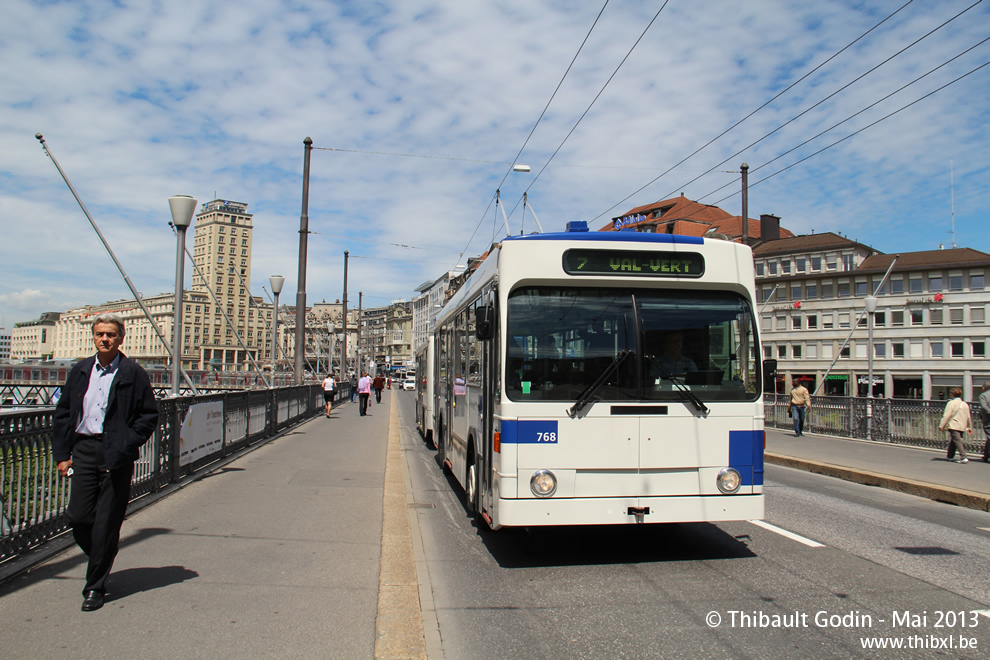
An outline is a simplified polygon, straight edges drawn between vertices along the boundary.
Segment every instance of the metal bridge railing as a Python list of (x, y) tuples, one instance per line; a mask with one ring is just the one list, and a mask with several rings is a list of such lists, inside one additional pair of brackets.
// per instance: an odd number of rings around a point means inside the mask
[[(135, 466), (131, 492), (131, 500), (156, 492), (171, 483), (177, 483), (212, 463), (260, 440), (271, 437), (292, 425), (323, 411), (323, 391), (317, 384), (162, 399), (158, 401), (159, 425), (154, 435), (142, 448)], [(69, 491), (69, 480), (59, 477), (52, 455), (52, 423), (54, 408), (38, 408), (24, 411), (0, 412), (0, 564), (69, 530), (66, 513)], [(180, 465), (180, 429), (186, 413), (192, 404), (220, 401), (223, 411), (223, 438), (218, 449), (188, 465)], [(349, 399), (349, 386), (343, 383), (336, 404)]]
[[(874, 398), (872, 404), (871, 440), (922, 447), (945, 449), (948, 443), (947, 433), (938, 429), (946, 402), (940, 401), (905, 399), (884, 399)], [(868, 399), (855, 397), (815, 396), (805, 423), (805, 430), (814, 433), (862, 439), (867, 439), (867, 423)], [(794, 424), (786, 412), (790, 395), (766, 393), (764, 397), (765, 407), (765, 426), (769, 428), (792, 429)], [(967, 452), (982, 454), (984, 441), (979, 404), (970, 402), (974, 433), (965, 437)]]

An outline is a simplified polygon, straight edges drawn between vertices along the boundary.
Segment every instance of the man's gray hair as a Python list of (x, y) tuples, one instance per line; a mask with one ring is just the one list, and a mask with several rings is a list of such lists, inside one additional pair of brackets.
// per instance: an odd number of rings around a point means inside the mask
[(93, 321), (93, 327), (95, 333), (95, 325), (103, 323), (108, 323), (116, 325), (119, 331), (120, 337), (123, 338), (126, 332), (125, 326), (123, 320), (117, 314), (108, 312), (98, 315)]
[(985, 381), (982, 386), (983, 390), (985, 390), (990, 389), (990, 381)]

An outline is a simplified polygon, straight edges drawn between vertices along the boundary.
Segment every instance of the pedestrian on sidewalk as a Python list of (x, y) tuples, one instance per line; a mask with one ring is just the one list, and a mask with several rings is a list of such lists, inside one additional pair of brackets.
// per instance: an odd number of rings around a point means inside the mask
[[(952, 399), (946, 404), (941, 422), (938, 430), (949, 430), (950, 439), (947, 451), (947, 459), (960, 463), (968, 463), (964, 443), (964, 433), (972, 434), (972, 426), (970, 410), (968, 404), (963, 401), (961, 388), (951, 388), (950, 394)], [(959, 459), (954, 458), (958, 452)]]
[(350, 400), (353, 404), (357, 398), (358, 380), (356, 374), (352, 374), (349, 379), (350, 391)]
[(985, 443), (983, 451), (983, 462), (990, 462), (990, 380), (982, 384), (982, 392), (979, 398), (981, 420), (985, 437)]
[(379, 372), (374, 379), (373, 383), (373, 387), (375, 391), (376, 398), (376, 402), (380, 404), (382, 391), (385, 386), (384, 378)]
[(158, 423), (158, 408), (148, 374), (119, 350), (125, 335), (125, 327), (121, 317), (108, 313), (97, 316), (92, 328), (97, 354), (78, 362), (68, 374), (53, 416), (52, 444), (54, 460), (60, 475), (72, 478), (67, 510), (75, 541), (88, 558), (83, 596), (82, 611), (94, 611), (103, 607), (106, 591), (106, 583), (119, 547), (120, 531), (126, 512), (134, 466), (140, 448), (153, 435)]
[(336, 388), (336, 384), (332, 373), (328, 373), (323, 382), (323, 386), (325, 406), (325, 416), (329, 419)]
[(802, 437), (806, 417), (811, 407), (811, 399), (809, 391), (797, 378), (792, 381), (794, 387), (790, 393), (790, 402), (788, 408), (788, 414), (792, 415), (795, 434), (796, 437)]
[(359, 409), (360, 416), (365, 416), (367, 412), (368, 404), (371, 391), (371, 379), (366, 372), (362, 372), (361, 378), (358, 380), (357, 387), (358, 395), (360, 400)]

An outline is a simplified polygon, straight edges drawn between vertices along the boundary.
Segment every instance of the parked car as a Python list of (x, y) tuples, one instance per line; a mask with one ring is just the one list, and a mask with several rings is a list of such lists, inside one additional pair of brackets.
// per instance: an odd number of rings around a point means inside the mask
[(406, 377), (402, 382), (402, 387), (404, 391), (409, 390), (416, 390), (416, 381), (415, 377)]

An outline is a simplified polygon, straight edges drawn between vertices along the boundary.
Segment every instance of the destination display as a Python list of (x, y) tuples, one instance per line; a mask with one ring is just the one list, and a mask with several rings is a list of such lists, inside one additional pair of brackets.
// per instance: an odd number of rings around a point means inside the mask
[(563, 266), (566, 273), (574, 275), (600, 275), (639, 276), (669, 278), (698, 278), (704, 274), (704, 257), (698, 253), (643, 250), (573, 249), (565, 252), (563, 258)]

